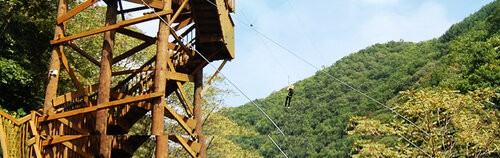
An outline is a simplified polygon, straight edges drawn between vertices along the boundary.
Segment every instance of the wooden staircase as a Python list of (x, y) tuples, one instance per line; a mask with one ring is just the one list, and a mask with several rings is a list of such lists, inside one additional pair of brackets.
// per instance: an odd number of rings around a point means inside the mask
[[(206, 149), (203, 135), (201, 131), (201, 116), (200, 87), (203, 68), (210, 62), (218, 60), (230, 60), (234, 58), (234, 25), (229, 14), (234, 11), (234, 0), (123, 0), (141, 5), (141, 7), (119, 9), (106, 13), (111, 17), (130, 12), (143, 10), (151, 7), (157, 9), (156, 14), (149, 13), (142, 16), (123, 20), (115, 24), (110, 23), (94, 30), (86, 31), (69, 36), (65, 36), (64, 23), (79, 13), (98, 2), (98, 0), (86, 0), (67, 11), (68, 5), (64, 0), (59, 0), (59, 7), (56, 25), (55, 38), (49, 42), (53, 45), (52, 57), (50, 61), (50, 70), (57, 70), (66, 71), (77, 88), (73, 91), (62, 95), (57, 93), (59, 78), (57, 71), (51, 74), (47, 85), (44, 108), (20, 119), (15, 119), (4, 113), (0, 112), (0, 139), (4, 157), (131, 157), (142, 144), (154, 137), (157, 145), (169, 145), (157, 140), (164, 138), (181, 145), (191, 157), (206, 157)], [(68, 47), (95, 64), (105, 64), (107, 59), (103, 58), (99, 61), (89, 56), (85, 51), (72, 43), (73, 40), (101, 34), (110, 35), (111, 31), (142, 40), (145, 42), (126, 52), (115, 52), (112, 60), (108, 61), (111, 65), (121, 60), (126, 59), (150, 45), (157, 45), (158, 54), (165, 50), (158, 45), (159, 41), (167, 39), (170, 37), (152, 37), (124, 28), (131, 25), (158, 19), (157, 14), (174, 24), (169, 33), (174, 40), (167, 43), (167, 48), (169, 53), (166, 59), (155, 56), (139, 68), (117, 72), (100, 68), (101, 74), (106, 71), (112, 74), (109, 78), (105, 77), (93, 85), (83, 86), (71, 68), (72, 63), (67, 60), (63, 47)], [(163, 119), (153, 119), (153, 125), (164, 122), (167, 118), (176, 122), (179, 127), (184, 130), (182, 135), (153, 134), (149, 135), (129, 135), (131, 127), (149, 112), (157, 112), (157, 110), (163, 111)], [(107, 82), (116, 75), (128, 75), (114, 87), (103, 88), (101, 84)], [(184, 85), (186, 83), (194, 83), (195, 87), (193, 100), (188, 99)], [(171, 95), (176, 95), (180, 104), (179, 107), (160, 101)], [(166, 80), (164, 93), (155, 89), (158, 79)], [(116, 8), (119, 0), (107, 0), (108, 10)], [(166, 61), (166, 70), (156, 70), (159, 66), (159, 61)], [(156, 71), (166, 73), (165, 78), (157, 77)], [(104, 96), (110, 100), (105, 102), (99, 101), (99, 97)], [(169, 154), (157, 148), (156, 153)], [(102, 50), (114, 50), (104, 45)], [(106, 42), (110, 42), (115, 39), (105, 38)], [(111, 22), (114, 18), (107, 18), (107, 22)], [(105, 112), (104, 118), (99, 113)], [(161, 158), (166, 155), (156, 155)], [(105, 128), (99, 127), (103, 123)]]

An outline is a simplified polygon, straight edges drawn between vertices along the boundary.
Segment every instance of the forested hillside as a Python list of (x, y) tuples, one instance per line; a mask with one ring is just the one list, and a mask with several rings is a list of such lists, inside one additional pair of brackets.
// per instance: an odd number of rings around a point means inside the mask
[[(323, 71), (344, 81), (369, 95), (375, 99), (392, 107), (398, 105), (399, 109), (404, 109), (404, 105), (415, 105), (403, 102), (417, 98), (415, 92), (399, 93), (408, 90), (427, 90), (430, 96), (457, 97), (453, 100), (474, 96), (483, 96), (482, 101), (467, 100), (475, 103), (487, 113), (492, 115), (491, 120), (485, 120), (493, 136), (488, 138), (496, 141), (489, 142), (493, 149), (487, 149), (485, 153), (479, 156), (493, 156), (499, 154), (499, 138), (498, 123), (490, 123), (498, 122), (500, 73), (500, 1), (495, 1), (459, 23), (455, 24), (441, 37), (427, 41), (417, 43), (401, 41), (392, 41), (382, 44), (376, 44), (345, 57)], [(360, 154), (360, 149), (353, 148), (353, 144), (358, 137), (354, 135), (348, 135), (348, 131), (352, 130), (353, 126), (348, 126), (349, 120), (355, 116), (363, 116), (386, 123), (402, 119), (397, 117), (390, 111), (336, 81), (322, 72), (317, 72), (314, 76), (295, 83), (296, 94), (294, 95), (290, 109), (283, 109), (286, 91), (282, 89), (265, 98), (256, 100), (284, 132), (286, 136), (281, 136), (278, 131), (258, 110), (255, 106), (249, 103), (239, 107), (225, 109), (223, 113), (240, 125), (253, 130), (264, 136), (268, 134), (273, 135), (277, 142), (289, 157), (346, 157), (356, 154)], [(244, 149), (257, 150), (263, 157), (278, 157), (282, 155), (266, 137), (241, 136), (232, 138), (235, 142), (239, 142)], [(413, 156), (425, 153), (417, 151), (393, 152), (391, 154), (408, 154)], [(407, 143), (397, 137), (391, 140), (384, 138), (386, 142)], [(446, 156), (454, 157), (466, 153), (461, 151)], [(491, 93), (482, 92), (467, 93), (474, 90), (487, 91)], [(415, 145), (419, 146), (426, 143), (420, 141)], [(435, 101), (435, 105), (448, 105)], [(409, 117), (415, 122), (420, 118)], [(442, 156), (438, 151), (433, 155)], [(427, 151), (435, 151), (430, 149), (423, 149)]]

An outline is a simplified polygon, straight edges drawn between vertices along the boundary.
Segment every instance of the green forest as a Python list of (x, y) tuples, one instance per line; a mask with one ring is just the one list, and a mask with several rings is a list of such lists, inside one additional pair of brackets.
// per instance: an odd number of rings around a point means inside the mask
[[(219, 79), (210, 91), (206, 99), (204, 131), (208, 139), (208, 157), (283, 157), (282, 154), (268, 138), (270, 135), (289, 157), (299, 158), (308, 157), (416, 157), (420, 156), (443, 157), (500, 157), (500, 1), (495, 1), (458, 23), (453, 25), (441, 37), (421, 42), (392, 41), (373, 45), (343, 58), (312, 76), (295, 83), (295, 92), (290, 109), (283, 108), (284, 100), (287, 93), (286, 89), (279, 90), (265, 98), (254, 100), (276, 123), (284, 131), (284, 137), (251, 102), (237, 107), (222, 107), (223, 97), (231, 92), (223, 88), (223, 79)], [(0, 108), (17, 117), (42, 107), (51, 47), (49, 42), (53, 37), (57, 0), (0, 0), (0, 18)], [(91, 27), (105, 16), (96, 13), (104, 13), (105, 7), (96, 6), (81, 16), (75, 16), (81, 21), (85, 21), (85, 25), (68, 23), (66, 27), (76, 31)], [(96, 76), (84, 80), (85, 85), (97, 79), (95, 65), (68, 53), (68, 57), (83, 76)], [(119, 64), (112, 69), (121, 70), (135, 64), (143, 63), (155, 50), (149, 50), (125, 63)], [(101, 46), (102, 39), (88, 39), (74, 42), (90, 50), (98, 50)], [(139, 157), (151, 157), (154, 147), (152, 142), (146, 142), (134, 156)], [(150, 127), (148, 117), (134, 127), (132, 134), (147, 133)], [(61, 83), (63, 87), (60, 93), (74, 89), (68, 76), (62, 73)], [(343, 81), (390, 108), (386, 108), (363, 95), (340, 83), (332, 76)], [(129, 49), (139, 42), (127, 38), (128, 43), (116, 43), (117, 50)], [(170, 146), (173, 157), (188, 157), (179, 147)], [(166, 129), (173, 133), (180, 129)]]
[[(258, 152), (262, 157), (280, 157), (281, 153), (265, 135), (271, 135), (289, 157), (414, 157), (418, 156), (447, 157), (498, 157), (500, 153), (500, 115), (499, 111), (500, 71), (500, 2), (496, 1), (484, 7), (461, 22), (453, 25), (442, 37), (422, 42), (391, 41), (383, 44), (376, 44), (345, 57), (311, 77), (295, 83), (296, 91), (290, 109), (284, 109), (283, 104), (287, 91), (282, 89), (265, 98), (255, 100), (270, 116), (284, 132), (284, 136), (264, 117), (251, 102), (235, 108), (228, 108), (220, 111), (239, 125), (257, 132), (259, 136), (231, 136), (232, 140), (239, 143), (245, 149)], [(417, 125), (415, 126), (384, 107), (347, 87), (324, 73), (334, 76), (388, 106)]]

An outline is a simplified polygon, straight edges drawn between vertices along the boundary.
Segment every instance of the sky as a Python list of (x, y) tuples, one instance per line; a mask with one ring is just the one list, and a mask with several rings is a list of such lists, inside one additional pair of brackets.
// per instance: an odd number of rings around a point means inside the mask
[[(314, 75), (318, 70), (297, 58), (275, 44), (274, 41), (318, 68), (332, 66), (336, 61), (350, 54), (377, 43), (385, 43), (392, 40), (397, 41), (401, 40), (415, 42), (429, 40), (441, 36), (453, 24), (459, 22), (494, 0), (317, 0), (313, 1), (305, 0), (236, 0), (236, 11), (232, 16), (235, 26), (235, 36), (236, 58), (226, 64), (221, 73), (238, 88), (236, 88), (227, 83), (225, 87), (234, 90), (236, 94), (228, 96), (225, 101), (226, 106), (240, 106), (250, 101), (245, 96), (252, 100), (266, 97), (273, 92), (281, 90), (289, 85)], [(157, 23), (139, 25), (137, 26), (151, 36), (155, 36)], [(206, 75), (214, 71), (210, 65), (205, 68)], [(213, 63), (214, 67), (218, 67), (218, 63)], [(265, 37), (256, 32), (262, 33)]]

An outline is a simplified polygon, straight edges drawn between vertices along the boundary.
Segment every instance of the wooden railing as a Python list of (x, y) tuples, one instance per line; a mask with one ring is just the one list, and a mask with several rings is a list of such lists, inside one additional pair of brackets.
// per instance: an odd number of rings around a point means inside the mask
[(19, 119), (17, 119), (6, 113), (0, 110), (0, 140), (2, 151), (3, 157), (6, 158), (12, 157), (12, 158), (35, 157), (41, 158), (40, 146), (41, 146), (40, 136), (37, 131), (38, 117), (41, 116), (38, 112), (34, 111), (33, 110), (31, 114)]

